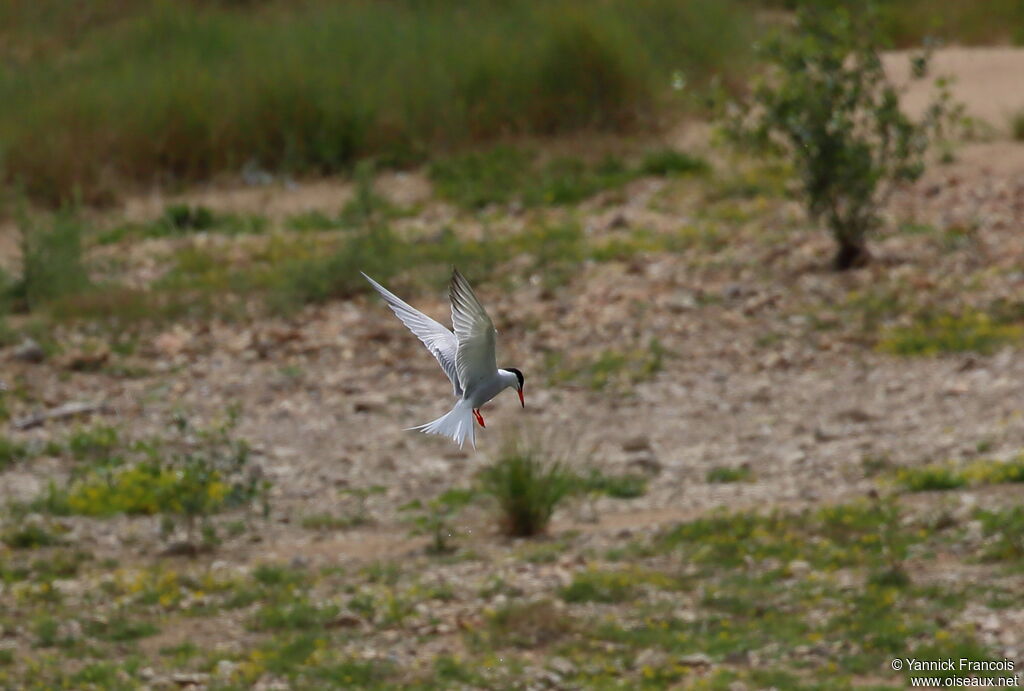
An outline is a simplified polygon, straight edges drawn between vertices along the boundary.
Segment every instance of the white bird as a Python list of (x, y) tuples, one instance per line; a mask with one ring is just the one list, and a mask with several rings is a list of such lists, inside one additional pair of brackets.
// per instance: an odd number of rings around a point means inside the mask
[(495, 355), (496, 331), (491, 320), (465, 278), (455, 268), (451, 279), (449, 291), (454, 332), (409, 305), (364, 273), (362, 274), (385, 300), (395, 314), (423, 343), (436, 358), (453, 385), (453, 393), (458, 400), (450, 411), (436, 420), (408, 429), (449, 437), (462, 447), (467, 439), (475, 446), (475, 430), (473, 419), (484, 428), (485, 424), (479, 408), (507, 387), (515, 389), (524, 408), (525, 404), (523, 391), (524, 377), (521, 371), (513, 367), (497, 368)]

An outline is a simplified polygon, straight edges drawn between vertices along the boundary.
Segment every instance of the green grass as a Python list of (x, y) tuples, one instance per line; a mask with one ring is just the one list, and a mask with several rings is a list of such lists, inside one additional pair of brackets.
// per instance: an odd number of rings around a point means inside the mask
[(557, 352), (550, 354), (546, 363), (550, 383), (554, 385), (572, 382), (582, 384), (595, 391), (600, 391), (609, 388), (628, 388), (635, 384), (650, 380), (664, 368), (664, 361), (668, 353), (656, 338), (652, 338), (645, 346), (637, 346), (626, 350), (620, 349), (605, 349), (594, 355), (578, 357), (569, 362), (565, 362), (561, 354)]
[(521, 442), (508, 445), (503, 449), (498, 459), (480, 471), (478, 477), (482, 493), (496, 500), (499, 508), (499, 525), (504, 534), (515, 537), (531, 537), (545, 532), (555, 509), (573, 494), (578, 485), (578, 478), (559, 461), (545, 458), (540, 449)]
[(1019, 342), (1024, 336), (1024, 326), (1013, 323), (1004, 323), (983, 312), (971, 312), (959, 315), (928, 316), (918, 319), (914, 325), (888, 328), (883, 334), (878, 344), (878, 350), (899, 355), (935, 355), (944, 353), (975, 352), (987, 355), (1001, 346)]
[(579, 475), (577, 491), (597, 493), (618, 499), (633, 499), (644, 495), (646, 491), (646, 479), (642, 476), (635, 474), (608, 474), (592, 467), (586, 472)]
[(974, 517), (981, 522), (986, 541), (982, 547), (981, 556), (984, 561), (1011, 561), (1018, 562), (1024, 559), (1024, 508), (1018, 506), (1009, 509), (997, 510), (978, 509)]
[(30, 523), (21, 526), (9, 528), (0, 535), (0, 540), (9, 547), (16, 549), (30, 549), (53, 546), (62, 544), (63, 540), (51, 530), (44, 526), (37, 523)]
[(685, 585), (683, 581), (663, 573), (633, 568), (619, 571), (603, 571), (590, 569), (576, 573), (571, 583), (560, 590), (560, 594), (563, 600), (570, 603), (596, 602), (601, 603), (618, 603), (630, 601), (636, 598), (644, 587), (654, 587), (667, 590), (679, 590)]
[(260, 233), (267, 229), (268, 223), (266, 217), (229, 214), (218, 214), (206, 207), (183, 204), (174, 204), (166, 207), (161, 215), (152, 221), (141, 223), (131, 223), (117, 226), (100, 234), (96, 241), (100, 244), (110, 244), (130, 238), (137, 239), (179, 236), (197, 232), (212, 232), (232, 235)]
[(497, 648), (511, 647), (528, 649), (549, 645), (564, 637), (573, 631), (575, 624), (570, 616), (563, 612), (559, 612), (555, 604), (545, 599), (523, 602), (514, 602), (489, 614), (486, 625), (486, 645)]
[(719, 484), (748, 482), (753, 479), (753, 474), (749, 467), (743, 466), (738, 467), (716, 466), (707, 472), (705, 480), (709, 483), (714, 483)]
[(637, 166), (633, 167), (617, 157), (609, 155), (594, 160), (565, 156), (541, 160), (532, 152), (502, 144), (489, 150), (471, 152), (436, 160), (428, 170), (435, 189), (440, 196), (468, 209), (479, 209), (490, 205), (517, 202), (529, 207), (576, 204), (602, 191), (615, 189), (643, 175), (662, 176), (704, 173), (710, 169), (709, 164), (702, 159), (670, 149), (649, 152)]
[(663, 149), (647, 153), (640, 164), (639, 171), (644, 174), (658, 176), (674, 176), (707, 173), (710, 169), (710, 165), (706, 160), (689, 154), (671, 149)]
[(1024, 455), (1007, 461), (1001, 461), (986, 459), (979, 459), (966, 464), (942, 463), (899, 469), (892, 476), (896, 483), (904, 489), (911, 492), (928, 491), (939, 491), (957, 489), (970, 485), (975, 486), (1024, 482)]
[(91, 285), (84, 260), (83, 247), (84, 224), (70, 209), (64, 209), (56, 213), (32, 216), (22, 214), (18, 220), (22, 253), (20, 274), (16, 280), (0, 286), (5, 292), (0, 298), (0, 306), (21, 311), (29, 311), (47, 302), (81, 292)]
[(1024, 111), (1021, 111), (1012, 116), (1011, 121), (1011, 132), (1013, 139), (1019, 142), (1024, 140)]
[(4, 470), (6, 467), (10, 466), (19, 461), (24, 460), (29, 457), (29, 452), (28, 448), (25, 444), (12, 440), (6, 436), (0, 435), (0, 470)]
[(512, 134), (549, 134), (580, 130), (619, 130), (645, 124), (666, 100), (672, 70), (683, 70), (697, 89), (718, 72), (734, 84), (746, 57), (748, 16), (736, 3), (705, 0), (590, 3), (579, 0), (554, 5), (534, 0), (464, 6), (442, 3), (314, 2), (297, 4), (271, 0), (256, 10), (245, 4), (196, 5), (143, 0), (126, 11), (105, 0), (89, 19), (107, 12), (118, 20), (77, 22), (73, 41), (57, 38), (70, 29), (62, 19), (46, 21), (31, 13), (14, 13), (6, 33), (18, 47), (0, 71), (0, 101), (19, 104), (0, 113), (0, 141), (5, 142), (4, 177), (20, 180), (31, 195), (48, 200), (67, 199), (77, 190), (86, 201), (110, 199), (121, 181), (194, 180), (253, 164), (275, 171), (330, 172), (348, 168), (356, 160), (371, 155), (386, 164), (419, 160), (427, 151), (489, 141)]
[(918, 468), (907, 468), (896, 472), (896, 481), (905, 489), (912, 492), (931, 491), (939, 491), (957, 489), (966, 486), (968, 482), (966, 475), (962, 472), (946, 465), (935, 465)]

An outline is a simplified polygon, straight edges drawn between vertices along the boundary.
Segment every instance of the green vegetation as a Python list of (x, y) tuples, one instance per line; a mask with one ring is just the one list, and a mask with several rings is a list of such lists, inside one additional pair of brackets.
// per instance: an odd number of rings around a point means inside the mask
[(25, 444), (17, 442), (5, 436), (0, 435), (0, 471), (13, 464), (29, 457), (29, 452), (28, 448)]
[(408, 521), (413, 525), (413, 535), (427, 535), (432, 538), (427, 550), (429, 554), (440, 555), (454, 551), (453, 540), (457, 531), (451, 523), (461, 510), (475, 499), (475, 491), (467, 489), (449, 489), (425, 503), (415, 500), (403, 506), (401, 510), (409, 513)]
[(570, 633), (575, 627), (575, 622), (552, 602), (547, 600), (535, 600), (526, 602), (515, 602), (490, 614), (487, 619), (486, 637), (479, 643), (496, 648), (512, 647), (528, 649), (549, 645)]
[(744, 465), (738, 467), (716, 466), (709, 470), (706, 475), (706, 481), (709, 483), (717, 483), (719, 484), (749, 482), (754, 478), (750, 467)]
[[(61, 515), (71, 514), (106, 517), (118, 514), (163, 516), (165, 532), (172, 530), (176, 518), (183, 518), (189, 542), (195, 541), (197, 520), (201, 523), (204, 542), (209, 546), (217, 542), (216, 530), (208, 518), (213, 514), (237, 507), (247, 507), (262, 501), (265, 513), (268, 481), (249, 466), (249, 446), (232, 435), (238, 420), (238, 410), (231, 408), (221, 423), (208, 428), (193, 428), (184, 417), (176, 417), (174, 424), (178, 439), (152, 440), (127, 447), (121, 444), (116, 430), (103, 426), (74, 432), (69, 442), (70, 453), (84, 463), (65, 487), (51, 481), (46, 491), (31, 504), (31, 509)], [(142, 460), (130, 461), (128, 455), (141, 456)]]
[(18, 311), (29, 311), (48, 301), (77, 293), (88, 287), (90, 283), (83, 257), (83, 229), (80, 221), (70, 210), (64, 209), (56, 213), (30, 217), (23, 213), (18, 220), (21, 249), (21, 273), (17, 279), (5, 286), (0, 284), (6, 294), (0, 296), (0, 308), (5, 305)]
[(560, 591), (562, 599), (570, 603), (596, 602), (601, 603), (618, 603), (632, 600), (638, 596), (642, 588), (651, 587), (667, 590), (683, 589), (686, 583), (660, 572), (631, 569), (616, 571), (591, 570), (578, 572), (571, 583)]
[(901, 468), (893, 474), (894, 481), (904, 489), (912, 492), (956, 489), (970, 485), (977, 486), (1024, 482), (1024, 455), (1011, 460), (1003, 461), (980, 459), (961, 465), (950, 463), (933, 464), (920, 467)]
[(260, 216), (243, 216), (231, 214), (217, 214), (203, 206), (192, 206), (185, 204), (176, 204), (165, 207), (163, 214), (153, 221), (146, 223), (132, 223), (118, 226), (99, 235), (97, 242), (102, 245), (121, 241), (127, 238), (156, 238), (183, 235), (195, 232), (215, 232), (229, 234), (259, 233), (267, 228), (267, 219)]
[(62, 539), (50, 529), (36, 521), (17, 527), (12, 527), (0, 534), (0, 540), (9, 547), (16, 549), (31, 549), (62, 544)]
[(558, 505), (571, 496), (578, 485), (577, 477), (559, 461), (544, 458), (540, 449), (521, 442), (506, 445), (498, 459), (480, 471), (479, 476), (481, 491), (497, 501), (501, 513), (500, 522), (502, 531), (507, 535), (515, 537), (530, 537), (545, 533), (551, 517)]
[[(838, 271), (865, 265), (871, 257), (866, 244), (868, 234), (879, 224), (879, 208), (900, 183), (916, 180), (922, 174), (928, 143), (941, 135), (954, 113), (949, 104), (948, 90), (933, 102), (924, 121), (917, 124), (901, 111), (898, 90), (887, 79), (879, 56), (880, 40), (871, 10), (801, 8), (793, 34), (774, 38), (766, 44), (765, 57), (774, 69), (755, 87), (751, 101), (726, 129), (735, 140), (790, 158), (799, 176), (808, 215), (827, 224), (838, 247), (833, 264)], [(928, 55), (914, 57), (914, 75), (921, 78), (927, 71)]]
[(988, 354), (1003, 345), (1018, 342), (1024, 337), (1024, 326), (1013, 322), (1005, 322), (1001, 319), (982, 312), (967, 312), (957, 315), (944, 314), (938, 315), (926, 315), (917, 319), (911, 326), (895, 326), (884, 331), (878, 345), (879, 350), (900, 355), (934, 355), (943, 353), (972, 352)]
[(596, 391), (604, 390), (609, 387), (626, 388), (637, 383), (650, 380), (663, 369), (666, 350), (656, 338), (652, 338), (645, 347), (640, 346), (627, 350), (605, 349), (595, 356), (578, 358), (571, 362), (565, 363), (560, 353), (554, 352), (549, 355), (546, 365), (551, 383), (556, 385), (568, 382), (578, 382)]
[(981, 556), (983, 560), (991, 562), (1020, 562), (1024, 557), (1024, 508), (1018, 506), (1009, 509), (1001, 510), (989, 510), (979, 509), (974, 516), (981, 522), (986, 542), (983, 547)]
[(1024, 111), (1020, 111), (1011, 118), (1011, 133), (1015, 141), (1024, 141)]
[(493, 204), (520, 203), (528, 207), (547, 205), (565, 205), (578, 203), (600, 191), (617, 188), (632, 180), (644, 175), (666, 176), (705, 173), (711, 166), (702, 159), (670, 149), (649, 152), (637, 167), (631, 168), (618, 158), (609, 155), (592, 163), (576, 157), (557, 157), (541, 162), (536, 155), (510, 146), (499, 146), (490, 150), (467, 153), (435, 161), (430, 168), (430, 175), (437, 191), (441, 196), (469, 209), (477, 209)]
[(595, 468), (592, 468), (578, 476), (577, 485), (577, 492), (593, 493), (602, 494), (612, 498), (621, 499), (631, 499), (645, 495), (646, 490), (646, 481), (644, 477), (636, 474), (627, 473), (623, 474), (607, 474)]
[[(744, 62), (747, 18), (733, 3), (707, 0), (552, 4), (529, 0), (465, 7), (442, 3), (267, 3), (257, 11), (244, 4), (193, 5), (145, 1), (126, 10), (106, 0), (91, 21), (75, 25), (73, 41), (45, 40), (64, 24), (44, 22), (33, 14), (15, 15), (6, 33), (15, 47), (0, 74), (0, 101), (20, 104), (0, 115), (0, 141), (5, 141), (4, 178), (21, 180), (32, 197), (49, 200), (68, 199), (77, 188), (87, 201), (110, 199), (119, 180), (198, 179), (251, 164), (274, 171), (329, 172), (343, 169), (370, 155), (385, 163), (408, 163), (437, 148), (485, 142), (510, 134), (548, 134), (578, 130), (620, 130), (647, 122), (661, 103), (672, 70), (684, 70), (697, 87), (719, 72), (732, 82)], [(64, 45), (74, 46), (75, 60), (69, 60)]]

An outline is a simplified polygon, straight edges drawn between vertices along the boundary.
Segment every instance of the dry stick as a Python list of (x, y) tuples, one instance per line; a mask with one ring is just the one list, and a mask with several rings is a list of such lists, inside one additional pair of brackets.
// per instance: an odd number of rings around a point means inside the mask
[(19, 431), (43, 425), (47, 421), (53, 419), (61, 419), (78, 415), (96, 412), (112, 412), (111, 408), (102, 402), (91, 403), (87, 402), (70, 402), (49, 410), (33, 414), (13, 421), (12, 426)]

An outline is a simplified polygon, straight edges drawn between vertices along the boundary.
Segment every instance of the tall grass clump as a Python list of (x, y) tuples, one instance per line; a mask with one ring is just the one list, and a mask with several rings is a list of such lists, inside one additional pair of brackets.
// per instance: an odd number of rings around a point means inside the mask
[(0, 285), (7, 294), (0, 297), (0, 304), (4, 303), (20, 311), (28, 311), (37, 308), (45, 302), (80, 292), (89, 286), (89, 279), (84, 260), (81, 223), (70, 210), (62, 210), (48, 217), (32, 217), (22, 214), (19, 220), (21, 252), (21, 276), (4, 286)]
[(500, 510), (500, 523), (503, 534), (513, 537), (531, 537), (545, 532), (555, 509), (578, 489), (579, 480), (576, 474), (567, 469), (561, 461), (545, 458), (541, 449), (523, 442), (505, 444), (497, 460), (480, 472), (479, 479), (482, 492), (496, 499)]
[(371, 156), (382, 162), (400, 164), (423, 159), (427, 151), (458, 148), (516, 134), (551, 134), (576, 130), (615, 131), (652, 123), (659, 106), (667, 101), (671, 72), (682, 70), (697, 87), (716, 73), (735, 83), (743, 59), (747, 19), (732, 0), (612, 0), (608, 2), (519, 0), (497, 3), (328, 1), (241, 3), (172, 3), (159, 0), (140, 0), (119, 21), (83, 22), (73, 41), (73, 60), (61, 40), (39, 41), (40, 34), (63, 29), (17, 17), (6, 32), (14, 44), (26, 47), (0, 66), (0, 134), (4, 178), (21, 180), (34, 198), (57, 202), (79, 189), (88, 202), (109, 199), (121, 181), (194, 180), (255, 164), (268, 169), (312, 173), (346, 170), (356, 159)]

